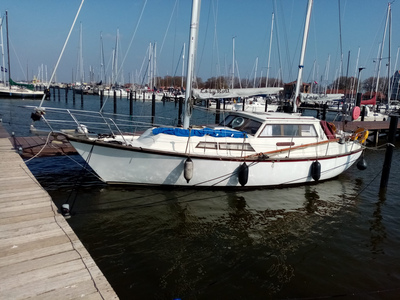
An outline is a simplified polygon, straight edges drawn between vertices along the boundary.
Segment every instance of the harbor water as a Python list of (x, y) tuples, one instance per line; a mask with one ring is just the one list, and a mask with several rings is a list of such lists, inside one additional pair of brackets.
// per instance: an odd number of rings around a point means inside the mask
[[(335, 179), (315, 184), (284, 188), (237, 191), (233, 190), (140, 188), (125, 186), (107, 186), (93, 174), (82, 169), (83, 162), (78, 155), (30, 159), (27, 165), (43, 187), (47, 190), (58, 207), (65, 203), (70, 204), (72, 215), (68, 222), (87, 249), (114, 289), (120, 299), (322, 299), (334, 297), (344, 299), (398, 299), (400, 294), (400, 197), (397, 189), (400, 178), (400, 145), (396, 142), (388, 187), (385, 192), (379, 190), (385, 147), (367, 149), (364, 154), (369, 168), (361, 172), (355, 165)], [(20, 107), (25, 105), (36, 106), (39, 100), (18, 100), (0, 99), (0, 116), (6, 129), (18, 136), (28, 136), (31, 110)], [(169, 125), (176, 121), (178, 112), (175, 103), (157, 103), (156, 116)], [(61, 100), (45, 101), (46, 106), (82, 109), (80, 98), (73, 105), (71, 98), (67, 104), (61, 95)], [(84, 96), (83, 109), (99, 109), (99, 96)], [(214, 114), (194, 111), (195, 122), (213, 122)], [(135, 111), (150, 115), (151, 103), (135, 102)], [(128, 100), (120, 99), (117, 104), (120, 113), (127, 111)], [(105, 110), (112, 112), (111, 101)]]

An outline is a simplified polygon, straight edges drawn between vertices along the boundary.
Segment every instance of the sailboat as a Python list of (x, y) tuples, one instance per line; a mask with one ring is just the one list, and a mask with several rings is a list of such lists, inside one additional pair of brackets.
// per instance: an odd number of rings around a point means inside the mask
[[(45, 95), (45, 91), (35, 91), (34, 84), (18, 83), (13, 81), (10, 75), (11, 70), (10, 65), (9, 45), (8, 30), (8, 13), (6, 10), (6, 27), (7, 47), (8, 65), (8, 69), (2, 66), (2, 73), (7, 71), (8, 80), (8, 84), (0, 85), (0, 98), (34, 98), (41, 99)], [(1, 45), (3, 48), (3, 37), (2, 33), (3, 23), (0, 17)], [(47, 89), (46, 94), (49, 93)], [(2, 82), (6, 82), (5, 80)], [(1, 52), (4, 53), (4, 51)]]
[[(111, 131), (107, 134), (95, 135), (92, 130), (77, 120), (82, 116), (79, 111), (72, 117), (77, 126), (76, 130), (62, 131), (77, 151), (103, 181), (109, 184), (123, 184), (149, 186), (166, 186), (238, 188), (245, 187), (269, 187), (311, 183), (332, 178), (344, 172), (359, 159), (363, 151), (367, 131), (362, 131), (355, 133), (338, 131), (330, 124), (312, 117), (305, 117), (298, 114), (270, 113), (229, 112), (226, 117), (220, 124), (208, 127), (190, 125), (192, 108), (191, 101), (199, 22), (200, 0), (193, 0), (190, 29), (184, 116), (183, 127), (150, 127), (139, 136), (123, 133), (116, 123), (97, 113)], [(36, 114), (41, 116), (47, 123), (42, 110), (36, 109)], [(309, 23), (310, 6), (306, 17)], [(95, 125), (91, 122), (86, 124)]]
[[(387, 113), (389, 109), (390, 99), (391, 94), (390, 73), (390, 64), (391, 56), (390, 58), (391, 42), (391, 4), (389, 1), (388, 5), (386, 17), (386, 21), (385, 28), (383, 36), (383, 40), (380, 49), (380, 53), (378, 65), (376, 85), (375, 90), (372, 94), (373, 96), (368, 99), (361, 99), (361, 106), (365, 106), (364, 115), (363, 119), (366, 121), (385, 121), (390, 117)], [(378, 95), (382, 93), (378, 92), (380, 71), (381, 66), (382, 56), (386, 34), (386, 30), (389, 25), (388, 54), (388, 77), (389, 81), (388, 86), (388, 98), (386, 107), (383, 112), (376, 109)], [(357, 119), (357, 120), (361, 120), (361, 117)]]

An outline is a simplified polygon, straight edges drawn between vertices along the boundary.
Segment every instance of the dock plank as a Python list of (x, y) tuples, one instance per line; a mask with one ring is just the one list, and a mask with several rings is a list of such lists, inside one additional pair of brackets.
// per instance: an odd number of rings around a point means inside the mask
[[(19, 141), (6, 135), (0, 123), (0, 268), (0, 299), (24, 299), (28, 298), (43, 299), (118, 299), (118, 297), (79, 239), (75, 234), (63, 216), (58, 213), (57, 209), (48, 193), (43, 189), (29, 170), (19, 154), (14, 149), (13, 143)], [(21, 143), (35, 145), (41, 141), (27, 140), (22, 138)], [(57, 143), (57, 145), (64, 145), (64, 143)]]

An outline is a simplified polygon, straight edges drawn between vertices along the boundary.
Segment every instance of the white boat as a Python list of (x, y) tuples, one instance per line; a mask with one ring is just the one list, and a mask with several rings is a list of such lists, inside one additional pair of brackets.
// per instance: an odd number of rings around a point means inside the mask
[(363, 147), (359, 140), (346, 133), (334, 134), (327, 123), (316, 118), (280, 113), (262, 113), (230, 112), (224, 121), (215, 128), (195, 128), (189, 129), (165, 127), (149, 129), (139, 136), (120, 134), (108, 137), (91, 137), (87, 135), (67, 135), (68, 139), (78, 152), (88, 163), (104, 182), (112, 184), (187, 186), (200, 186), (233, 187), (238, 186), (259, 187), (300, 184), (333, 178), (349, 168), (361, 155)]
[[(36, 91), (34, 84), (20, 83), (13, 81), (10, 76), (11, 66), (9, 53), (8, 22), (8, 13), (6, 10), (6, 25), (7, 47), (6, 51), (8, 56), (8, 71), (6, 67), (3, 73), (3, 66), (0, 75), (0, 81), (4, 82), (0, 85), (0, 98), (19, 98), (40, 99), (45, 96), (45, 91)], [(3, 23), (1, 17), (0, 19), (1, 43), (1, 48), (3, 64), (4, 66), (4, 54), (2, 32), (2, 25)], [(46, 97), (50, 95), (47, 89), (46, 91)], [(3, 84), (6, 82), (8, 84)], [(7, 76), (4, 74), (7, 73)], [(8, 77), (8, 79), (5, 78)]]
[(22, 87), (23, 86), (0, 86), (0, 98), (12, 98), (33, 99), (42, 99), (46, 92), (42, 91), (37, 91)]
[[(93, 130), (78, 121), (81, 116), (81, 112), (71, 116), (77, 126), (77, 130), (64, 133), (78, 152), (103, 181), (110, 184), (121, 184), (155, 186), (214, 187), (268, 187), (310, 183), (335, 177), (350, 167), (360, 158), (367, 132), (348, 133), (337, 131), (328, 123), (312, 117), (299, 116), (298, 114), (270, 113), (229, 112), (221, 124), (213, 127), (189, 127), (191, 110), (189, 98), (191, 89), (191, 80), (187, 80), (183, 128), (179, 127), (154, 127), (147, 129), (142, 135), (123, 134), (114, 121), (100, 115), (100, 119), (107, 123), (104, 127), (113, 130), (107, 135), (93, 135)], [(188, 69), (188, 78), (192, 79), (195, 54), (194, 47), (197, 42), (199, 0), (193, 0)], [(98, 124), (88, 121), (87, 125), (99, 128)], [(44, 118), (43, 110), (36, 109), (36, 113)]]
[(129, 96), (128, 92), (126, 90), (122, 89), (104, 89), (103, 95), (106, 96), (110, 97), (114, 97), (114, 91), (116, 96), (116, 97), (120, 97), (125, 98)]

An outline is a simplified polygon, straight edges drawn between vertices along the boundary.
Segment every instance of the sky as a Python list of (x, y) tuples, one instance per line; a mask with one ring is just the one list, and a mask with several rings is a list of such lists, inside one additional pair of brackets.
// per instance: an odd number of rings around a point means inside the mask
[[(118, 56), (119, 82), (147, 83), (148, 54), (149, 44), (156, 45), (156, 76), (182, 76), (182, 56), (183, 44), (188, 45), (191, 8), (191, 0), (85, 0), (58, 67), (54, 81), (61, 82), (74, 82), (78, 75), (81, 48), (85, 83), (90, 80), (90, 70), (95, 81), (100, 80), (101, 58), (101, 45), (104, 52), (104, 65), (108, 81), (111, 77), (113, 51), (116, 47), (116, 36), (119, 31)], [(202, 0), (200, 17), (199, 38), (195, 74), (204, 81), (211, 77), (232, 76), (233, 48), (235, 53), (235, 77), (248, 80), (250, 86), (254, 85), (254, 77), (268, 76), (273, 79), (282, 75), (284, 83), (296, 80), (308, 0)], [(358, 67), (366, 67), (360, 74), (361, 81), (375, 75), (379, 59), (379, 48), (383, 38), (388, 4), (388, 0), (314, 0), (303, 73), (303, 82), (315, 81), (321, 84), (331, 83), (338, 75), (358, 76)], [(53, 71), (82, 0), (1, 0), (0, 11), (3, 22), (3, 39), (5, 59), (7, 65), (5, 11), (8, 11), (8, 20), (10, 47), (11, 76), (13, 80), (32, 80), (33, 76), (49, 80)], [(391, 74), (396, 67), (398, 48), (400, 44), (400, 36), (397, 32), (400, 27), (400, 2), (393, 1), (392, 6)], [(380, 76), (387, 76), (389, 40), (387, 33), (384, 44)], [(80, 43), (80, 28), (82, 28), (82, 43)], [(274, 17), (273, 31), (271, 27), (273, 13)]]

